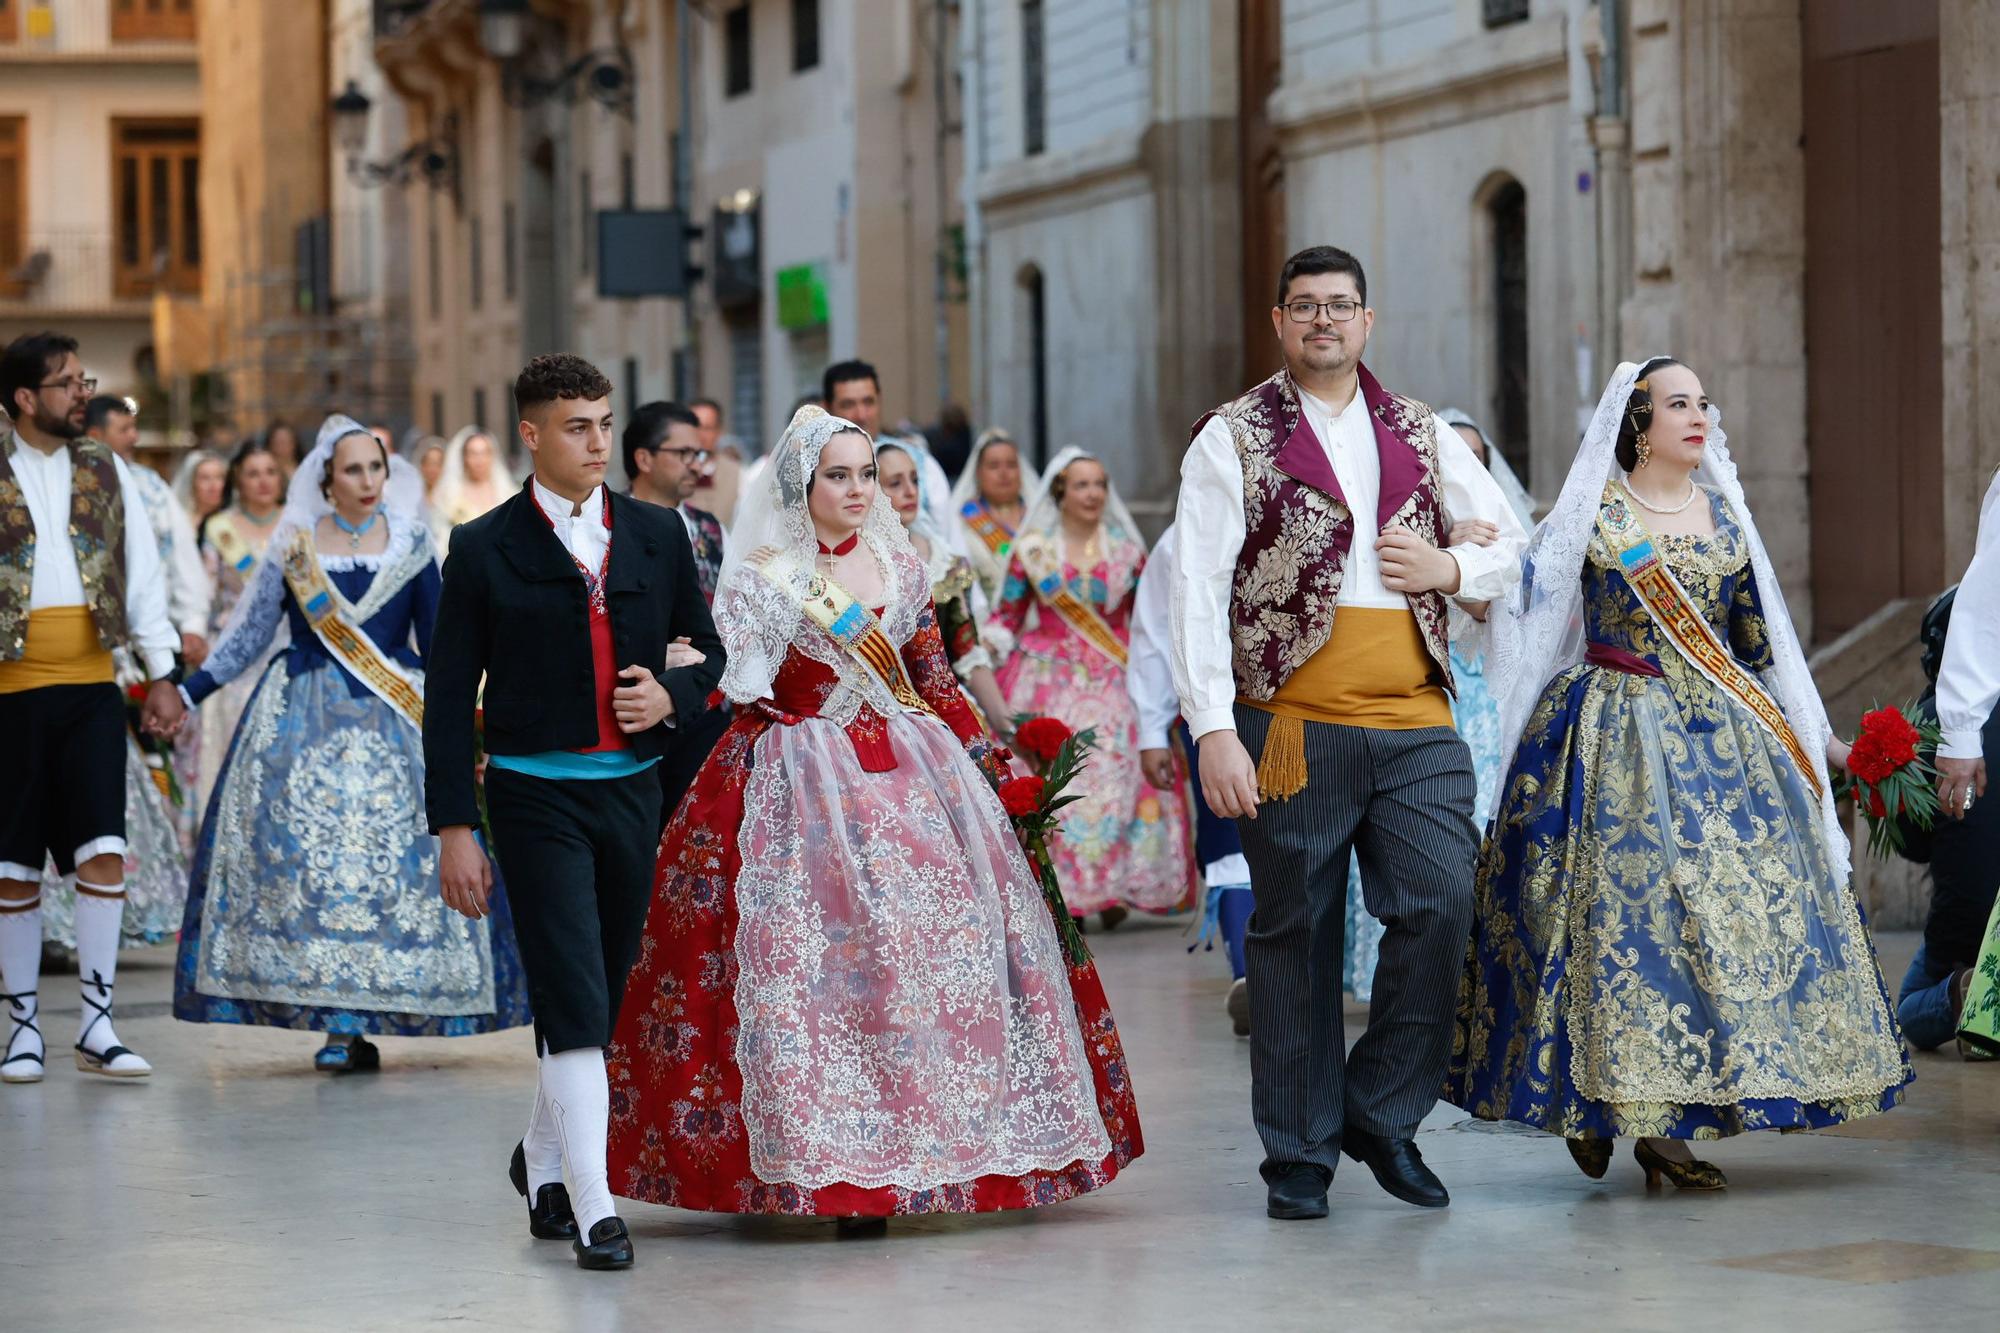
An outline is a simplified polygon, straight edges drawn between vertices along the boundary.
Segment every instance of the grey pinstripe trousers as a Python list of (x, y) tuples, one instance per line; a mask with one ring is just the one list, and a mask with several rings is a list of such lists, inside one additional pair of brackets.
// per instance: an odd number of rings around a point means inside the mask
[[(1478, 838), (1472, 817), (1475, 787), (1468, 748), (1452, 727), (1396, 731), (1305, 722), (1308, 786), (1290, 800), (1259, 803), (1257, 818), (1236, 821), (1251, 872), (1254, 908), (1246, 940), (1251, 1027), (1254, 1119), (1267, 1156), (1261, 1170), (1268, 1181), (1300, 1162), (1335, 1171), (1345, 1124), (1388, 1137), (1409, 1138), (1436, 1101), (1445, 1074), (1471, 917)], [(1347, 1053), (1342, 1008), (1342, 962), (1350, 849), (1359, 856), (1367, 909), (1385, 925), (1366, 1032)], [(1255, 761), (1262, 753), (1271, 715), (1240, 704), (1235, 711), (1240, 738)]]

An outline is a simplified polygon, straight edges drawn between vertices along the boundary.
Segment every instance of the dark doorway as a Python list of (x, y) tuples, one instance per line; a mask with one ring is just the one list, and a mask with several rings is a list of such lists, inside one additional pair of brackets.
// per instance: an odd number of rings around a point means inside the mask
[(1279, 0), (1242, 0), (1239, 10), (1239, 165), (1243, 236), (1242, 387), (1246, 389), (1275, 370), (1281, 360), (1269, 313), (1276, 303), (1276, 282), (1287, 254), (1283, 159), (1266, 106), (1282, 75), (1282, 8)]
[(1048, 459), (1048, 376), (1046, 300), (1044, 276), (1039, 268), (1031, 266), (1022, 272), (1020, 279), (1026, 325), (1030, 397), (1030, 444), (1037, 471), (1046, 466)]
[(1494, 367), (1490, 437), (1518, 476), (1530, 477), (1530, 425), (1527, 208), (1525, 191), (1519, 182), (1507, 177), (1491, 188), (1486, 203), (1493, 285), (1492, 300)]
[(1942, 536), (1942, 368), (1939, 27), (1937, 0), (1884, 5), (1868, 0), (1819, 0), (1803, 7), (1806, 199), (1805, 313), (1813, 638), (1825, 643), (1894, 599), (1929, 595), (1944, 583)]

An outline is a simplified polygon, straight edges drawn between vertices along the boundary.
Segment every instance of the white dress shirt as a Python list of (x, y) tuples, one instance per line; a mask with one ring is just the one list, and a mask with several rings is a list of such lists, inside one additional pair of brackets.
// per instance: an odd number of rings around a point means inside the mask
[(142, 466), (128, 466), (128, 478), (145, 506), (168, 583), (169, 617), (184, 635), (206, 635), (213, 599), (213, 584), (203, 564), (193, 526), (169, 484), (151, 469)]
[[(46, 455), (15, 436), (4, 444), (36, 533), (29, 611), (89, 605), (69, 532), (72, 501), (72, 462), (68, 445)], [(168, 614), (168, 588), (152, 527), (127, 465), (114, 456), (124, 510), (125, 596), (128, 628), (151, 680), (170, 676), (181, 639)]]
[(606, 496), (601, 483), (578, 506), (546, 487), (536, 477), (532, 486), (533, 496), (544, 514), (548, 517), (561, 544), (595, 579), (602, 570), (612, 535), (605, 522)]
[(2000, 698), (2000, 476), (1995, 475), (1983, 502), (1974, 555), (1960, 583), (1953, 605), (1935, 697), (1942, 734), (1939, 756), (1957, 759), (1982, 758), (1982, 730)]
[(1175, 562), (1176, 525), (1169, 525), (1151, 552), (1136, 591), (1130, 625), (1126, 687), (1137, 717), (1138, 744), (1141, 750), (1169, 748), (1169, 736), (1180, 706), (1168, 650), (1171, 627), (1171, 601)]
[[(1229, 612), (1233, 578), (1246, 536), (1243, 472), (1228, 425), (1219, 415), (1204, 425), (1184, 457), (1177, 515), (1181, 552), (1172, 586), (1171, 664), (1183, 715), (1197, 739), (1214, 730), (1234, 730), (1235, 685)], [(1302, 390), (1298, 392), (1305, 419), (1325, 451), (1353, 517), (1353, 535), (1337, 606), (1407, 608), (1408, 598), (1383, 586), (1377, 551), (1381, 473), (1372, 419), (1358, 385), (1350, 402), (1339, 411)], [(1500, 488), (1453, 428), (1433, 418), (1443, 503), (1448, 520), (1483, 519), (1499, 527), (1499, 536), (1490, 546), (1465, 545), (1447, 548), (1461, 571), (1456, 600), (1471, 603), (1495, 600), (1518, 582), (1527, 535)]]

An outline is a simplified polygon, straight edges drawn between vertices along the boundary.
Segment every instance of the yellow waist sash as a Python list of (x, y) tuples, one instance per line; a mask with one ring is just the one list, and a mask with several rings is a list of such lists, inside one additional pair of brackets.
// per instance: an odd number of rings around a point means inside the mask
[(1408, 609), (1343, 606), (1336, 611), (1328, 641), (1293, 672), (1269, 701), (1241, 699), (1241, 703), (1273, 715), (1257, 771), (1261, 798), (1279, 801), (1302, 791), (1306, 784), (1303, 725), (1306, 721), (1387, 730), (1404, 730), (1453, 725), (1450, 703), (1415, 617)]
[(91, 612), (87, 606), (71, 606), (30, 611), (23, 655), (19, 660), (0, 662), (0, 693), (14, 693), (48, 686), (110, 683), (114, 680), (113, 654), (102, 646)]

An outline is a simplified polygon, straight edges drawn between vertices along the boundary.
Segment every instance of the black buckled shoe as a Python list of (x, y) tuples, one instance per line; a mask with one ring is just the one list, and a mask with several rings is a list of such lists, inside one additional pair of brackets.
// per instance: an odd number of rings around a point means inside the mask
[(533, 1198), (529, 1198), (524, 1143), (517, 1142), (509, 1167), (509, 1179), (519, 1194), (528, 1201), (529, 1230), (534, 1239), (573, 1240), (577, 1238), (577, 1225), (566, 1187), (560, 1182), (545, 1183), (536, 1190)]
[(1267, 1200), (1267, 1216), (1279, 1220), (1310, 1220), (1327, 1218), (1329, 1212), (1327, 1198), (1328, 1176), (1321, 1168), (1307, 1163), (1290, 1165), (1277, 1179), (1269, 1182)]
[(1388, 1138), (1349, 1126), (1343, 1133), (1342, 1150), (1347, 1156), (1369, 1168), (1380, 1186), (1392, 1196), (1418, 1207), (1439, 1208), (1449, 1206), (1449, 1194), (1439, 1179), (1424, 1164), (1419, 1151), (1412, 1140)]
[(599, 1220), (591, 1229), (587, 1246), (581, 1239), (573, 1240), (578, 1266), (583, 1269), (604, 1271), (630, 1268), (634, 1261), (633, 1247), (624, 1221), (616, 1215)]

